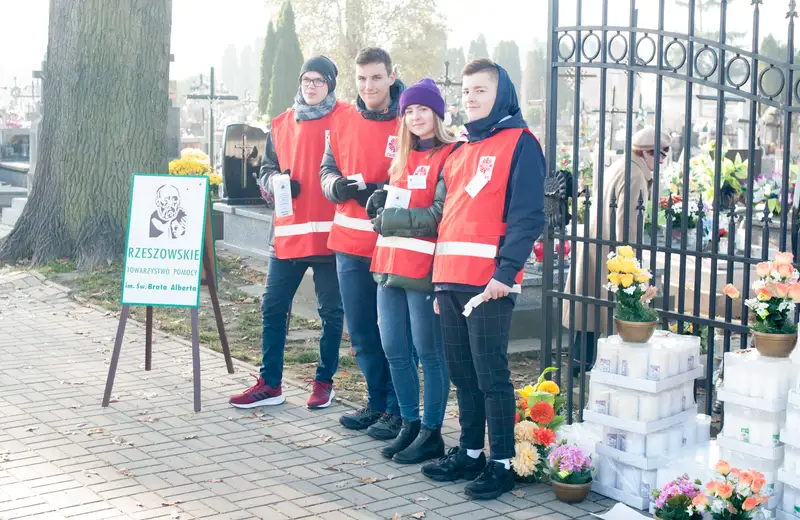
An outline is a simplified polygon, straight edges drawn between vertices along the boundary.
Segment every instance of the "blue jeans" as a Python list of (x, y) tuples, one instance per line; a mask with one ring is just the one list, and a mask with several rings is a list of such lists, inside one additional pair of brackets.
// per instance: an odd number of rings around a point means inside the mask
[(399, 410), (386, 357), (383, 350), (378, 324), (376, 296), (377, 286), (370, 271), (371, 259), (341, 254), (337, 253), (337, 270), (349, 333), (356, 360), (365, 378), (368, 396), (367, 407), (375, 411), (398, 414)]
[(315, 379), (319, 381), (332, 384), (334, 375), (338, 368), (340, 347), (343, 329), (344, 314), (340, 295), (335, 263), (312, 262), (271, 258), (269, 262), (265, 294), (262, 301), (262, 364), (260, 373), (266, 384), (275, 388), (282, 380), (287, 329), (287, 316), (293, 299), (307, 269), (312, 267), (319, 316), (322, 322), (322, 332), (320, 340), (320, 356)]
[[(427, 428), (439, 428), (443, 423), (449, 390), (449, 382), (439, 317), (433, 310), (434, 293), (425, 293), (397, 288), (379, 286), (377, 294), (378, 318), (383, 347), (388, 361), (402, 417), (412, 422), (419, 419), (419, 375), (415, 353), (421, 362), (424, 376), (424, 411), (422, 422)], [(413, 343), (408, 339), (413, 337)]]

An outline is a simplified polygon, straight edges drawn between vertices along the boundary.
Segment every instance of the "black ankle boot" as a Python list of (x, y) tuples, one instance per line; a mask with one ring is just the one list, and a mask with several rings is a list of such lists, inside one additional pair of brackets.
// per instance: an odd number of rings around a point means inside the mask
[(405, 449), (394, 454), (393, 460), (398, 463), (403, 464), (414, 464), (436, 458), (444, 457), (444, 442), (441, 433), (441, 427), (435, 428), (428, 428), (423, 426), (415, 440)]
[(403, 419), (401, 428), (395, 439), (390, 442), (389, 445), (381, 450), (381, 454), (385, 457), (390, 459), (397, 453), (407, 448), (413, 442), (420, 432), (421, 422), (420, 420), (410, 421)]

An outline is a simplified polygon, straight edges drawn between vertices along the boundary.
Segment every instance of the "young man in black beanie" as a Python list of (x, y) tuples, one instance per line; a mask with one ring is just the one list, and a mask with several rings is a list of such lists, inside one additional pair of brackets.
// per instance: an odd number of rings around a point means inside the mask
[(273, 120), (261, 166), (259, 184), (262, 190), (276, 202), (273, 217), (273, 232), (265, 293), (262, 302), (262, 364), (256, 384), (243, 393), (230, 398), (230, 403), (239, 409), (282, 404), (285, 400), (281, 388), (287, 317), (292, 300), (308, 268), (312, 268), (322, 327), (320, 343), (320, 358), (312, 391), (307, 403), (308, 408), (324, 408), (330, 405), (334, 396), (333, 377), (338, 367), (338, 357), (343, 328), (343, 309), (340, 295), (334, 254), (327, 246), (328, 236), (333, 223), (334, 205), (324, 197), (319, 179), (319, 166), (327, 144), (334, 114), (342, 110), (342, 104), (336, 101), (335, 92), (337, 69), (333, 62), (324, 56), (316, 56), (306, 61), (300, 70), (299, 87), (293, 107)]

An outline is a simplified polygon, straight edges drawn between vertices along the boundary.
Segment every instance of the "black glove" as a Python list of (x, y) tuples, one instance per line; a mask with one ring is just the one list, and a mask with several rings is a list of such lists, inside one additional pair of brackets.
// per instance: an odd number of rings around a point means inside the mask
[(377, 215), (377, 210), (381, 209), (385, 206), (387, 195), (387, 191), (380, 189), (374, 191), (367, 201), (366, 207), (366, 211), (369, 218), (374, 219)]
[(332, 189), (334, 197), (339, 200), (344, 201), (355, 198), (358, 191), (358, 181), (345, 178), (346, 177), (340, 177), (333, 183)]
[(382, 224), (382, 217), (384, 209), (383, 207), (376, 209), (376, 216), (372, 220), (373, 228), (376, 233), (382, 234), (381, 230)]
[(291, 190), (291, 194), (292, 198), (297, 198), (301, 192), (301, 184), (297, 181), (293, 179), (290, 180)]
[(366, 207), (368, 200), (371, 196), (378, 188), (378, 184), (372, 183), (366, 183), (366, 189), (357, 191), (355, 198), (358, 203), (363, 207)]

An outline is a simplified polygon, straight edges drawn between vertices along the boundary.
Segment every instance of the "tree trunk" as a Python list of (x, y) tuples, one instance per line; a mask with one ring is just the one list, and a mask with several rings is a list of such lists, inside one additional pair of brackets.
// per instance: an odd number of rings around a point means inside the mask
[(167, 125), (169, 61), (172, 0), (50, 0), (49, 36), (43, 95), (43, 115), (35, 176), (28, 202), (17, 224), (0, 248), (0, 260), (12, 261), (30, 258), (36, 265), (60, 258), (75, 258), (79, 268), (83, 269), (121, 258), (123, 254), (132, 174), (139, 172), (167, 172), (166, 129)]

